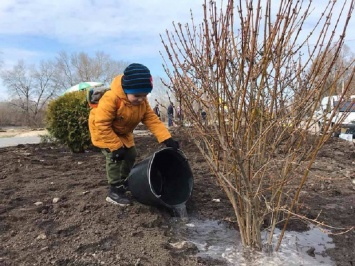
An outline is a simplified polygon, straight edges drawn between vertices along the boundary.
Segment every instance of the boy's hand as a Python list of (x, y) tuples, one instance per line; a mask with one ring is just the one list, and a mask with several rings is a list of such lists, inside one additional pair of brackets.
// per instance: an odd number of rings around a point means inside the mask
[(162, 142), (167, 146), (165, 147), (170, 147), (176, 150), (180, 148), (178, 147), (180, 147), (178, 142), (171, 138), (168, 139)]
[(112, 153), (111, 156), (111, 161), (117, 163), (117, 162), (122, 160), (124, 159), (125, 149), (126, 148), (122, 147), (118, 149), (111, 152)]

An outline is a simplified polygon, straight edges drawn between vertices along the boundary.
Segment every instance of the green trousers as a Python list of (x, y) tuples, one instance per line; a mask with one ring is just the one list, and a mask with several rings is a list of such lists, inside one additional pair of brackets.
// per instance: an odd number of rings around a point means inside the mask
[(132, 168), (135, 162), (137, 154), (136, 148), (134, 147), (130, 147), (132, 148), (126, 148), (126, 151), (124, 156), (124, 160), (119, 161), (116, 163), (111, 161), (111, 152), (109, 152), (105, 149), (101, 150), (104, 155), (105, 155), (106, 159), (106, 171), (108, 183), (110, 185), (118, 186), (123, 185), (127, 186), (127, 179)]

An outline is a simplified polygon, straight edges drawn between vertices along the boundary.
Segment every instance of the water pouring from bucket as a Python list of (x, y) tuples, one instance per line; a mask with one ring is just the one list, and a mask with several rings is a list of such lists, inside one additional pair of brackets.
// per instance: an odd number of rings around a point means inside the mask
[(193, 187), (193, 177), (192, 172), (186, 157), (180, 150), (175, 150), (171, 148), (165, 148), (155, 152), (149, 157), (138, 163), (133, 167), (128, 178), (128, 185), (133, 197), (137, 199), (140, 202), (147, 205), (161, 205), (172, 209), (175, 215), (182, 217), (187, 216), (185, 204), (191, 195)]

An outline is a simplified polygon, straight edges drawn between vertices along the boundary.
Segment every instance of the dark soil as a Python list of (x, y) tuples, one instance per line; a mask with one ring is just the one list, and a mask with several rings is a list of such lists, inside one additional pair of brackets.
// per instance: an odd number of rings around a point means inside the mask
[[(48, 144), (33, 144), (0, 149), (1, 166), (0, 173), (0, 265), (175, 265), (223, 265), (224, 262), (199, 257), (197, 249), (188, 245), (181, 248), (174, 248), (169, 244), (179, 241), (171, 229), (171, 211), (161, 206), (146, 206), (134, 200), (131, 206), (124, 208), (110, 204), (105, 201), (107, 190), (104, 157), (99, 151), (91, 151), (80, 154), (74, 154), (64, 147)], [(316, 218), (336, 228), (349, 228), (355, 225), (355, 186), (353, 182), (355, 178), (355, 146), (349, 142), (333, 139), (325, 145), (312, 169), (310, 178), (302, 195), (303, 206), (300, 211), (312, 219)], [(187, 204), (187, 210), (190, 217), (204, 218), (219, 220), (236, 227), (235, 220), (232, 208), (223, 192), (217, 185), (206, 163), (194, 145), (174, 132), (175, 138), (180, 140), (182, 149), (189, 161), (194, 177), (194, 187), (192, 195)], [(355, 265), (355, 234), (353, 230), (345, 234), (332, 235), (336, 248), (326, 251), (337, 265)], [(162, 147), (152, 136), (136, 136), (138, 155), (137, 161), (143, 160)], [(290, 224), (296, 229), (302, 222), (298, 221)], [(220, 202), (212, 201), (218, 198)]]

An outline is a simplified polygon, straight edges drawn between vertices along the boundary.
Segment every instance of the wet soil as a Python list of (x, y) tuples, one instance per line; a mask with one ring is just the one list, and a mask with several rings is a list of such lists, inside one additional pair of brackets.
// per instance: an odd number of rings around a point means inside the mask
[[(173, 265), (224, 265), (224, 262), (200, 257), (194, 245), (174, 245), (183, 239), (177, 239), (171, 229), (171, 210), (158, 206), (146, 206), (134, 200), (131, 206), (123, 208), (107, 203), (105, 199), (107, 192), (104, 157), (99, 151), (93, 150), (80, 154), (73, 154), (66, 147), (50, 144), (32, 144), (13, 147), (0, 148), (1, 167), (0, 172), (0, 265)], [(301, 197), (303, 204), (299, 211), (311, 219), (316, 218), (336, 228), (349, 228), (355, 225), (355, 147), (352, 143), (333, 138), (323, 148), (318, 157)], [(180, 141), (182, 149), (187, 157), (194, 176), (194, 186), (192, 195), (187, 204), (188, 216), (203, 219), (214, 219), (236, 227), (233, 210), (222, 190), (218, 186), (206, 163), (194, 145), (175, 131), (173, 136)], [(332, 235), (336, 247), (326, 251), (336, 265), (355, 265), (355, 232), (353, 230), (344, 234)], [(147, 158), (155, 151), (162, 148), (151, 135), (135, 137), (138, 154), (137, 162)], [(300, 228), (303, 222), (296, 220), (290, 224), (290, 230)], [(342, 230), (333, 230), (333, 232), (342, 232)]]

